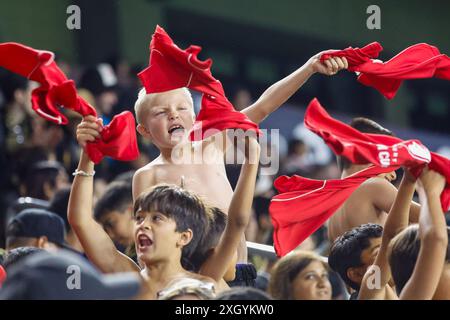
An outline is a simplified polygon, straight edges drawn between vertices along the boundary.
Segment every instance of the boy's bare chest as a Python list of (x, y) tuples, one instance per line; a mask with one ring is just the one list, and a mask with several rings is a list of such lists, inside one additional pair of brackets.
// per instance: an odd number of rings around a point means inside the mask
[(180, 186), (205, 198), (209, 204), (216, 206), (223, 210), (227, 210), (229, 206), (233, 192), (227, 177), (224, 165), (222, 164), (211, 164), (213, 165), (203, 164), (199, 165), (193, 164), (165, 164), (157, 166), (154, 177), (156, 184), (163, 183), (174, 184)]

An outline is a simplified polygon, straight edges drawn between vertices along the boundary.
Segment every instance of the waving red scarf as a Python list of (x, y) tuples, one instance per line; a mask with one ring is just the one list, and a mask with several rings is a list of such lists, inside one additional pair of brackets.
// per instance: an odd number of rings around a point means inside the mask
[[(6, 69), (39, 83), (39, 87), (32, 91), (32, 107), (35, 112), (42, 117), (58, 124), (67, 124), (68, 120), (59, 109), (61, 105), (84, 116), (91, 115), (97, 117), (96, 110), (77, 94), (75, 83), (67, 78), (54, 61), (54, 53), (47, 51), (38, 50), (16, 43), (2, 43), (0, 47), (0, 66)], [(124, 112), (114, 117), (108, 126), (104, 127), (99, 141), (88, 143), (87, 151), (93, 162), (99, 163), (104, 156), (109, 156), (117, 160), (128, 161), (135, 160), (139, 154), (136, 137), (134, 116), (129, 112)]]
[(190, 140), (201, 140), (213, 134), (226, 129), (235, 129), (252, 130), (259, 133), (258, 126), (248, 119), (246, 115), (235, 110), (232, 105), (226, 97), (221, 83), (212, 76), (211, 71), (212, 60), (200, 61), (197, 56), (201, 50), (201, 47), (191, 45), (190, 47), (185, 50), (180, 49), (172, 40), (169, 36), (161, 27), (157, 26), (152, 38), (150, 45), (150, 53), (149, 66), (138, 75), (148, 94), (162, 92), (184, 87), (203, 93), (200, 113), (198, 115), (192, 131), (190, 135)]
[(429, 168), (440, 173), (446, 177), (447, 184), (441, 196), (441, 203), (444, 212), (450, 209), (450, 160), (438, 154), (431, 152), (417, 140), (410, 140), (404, 141), (395, 137), (383, 135), (363, 133), (331, 117), (320, 104), (317, 99), (313, 99), (306, 110), (304, 121), (306, 127), (321, 137), (332, 150), (335, 154), (343, 156), (353, 163), (360, 164), (364, 164), (371, 163), (375, 165), (384, 167), (401, 166), (412, 168), (415, 175), (419, 175), (424, 165), (428, 164)]
[(403, 80), (430, 78), (434, 77), (446, 80), (450, 80), (450, 59), (447, 55), (441, 54), (438, 48), (425, 43), (416, 44), (407, 48), (388, 61), (383, 63), (371, 60), (377, 57), (382, 48), (380, 44), (374, 42), (361, 49), (357, 48), (349, 48), (342, 50), (334, 50), (324, 53), (321, 57), (321, 62), (333, 56), (346, 57), (349, 63), (349, 70), (359, 72), (358, 81), (367, 86), (373, 87), (381, 93), (388, 99), (394, 98)]
[(390, 172), (398, 168), (370, 167), (343, 179), (327, 180), (314, 180), (295, 175), (291, 177), (282, 176), (275, 180), (274, 185), (277, 190), (280, 194), (273, 197), (269, 207), (269, 211), (274, 229), (274, 244), (275, 250), (278, 256), (284, 256), (298, 246), (308, 237), (323, 225), (344, 203), (357, 188), (365, 181), (380, 174)]

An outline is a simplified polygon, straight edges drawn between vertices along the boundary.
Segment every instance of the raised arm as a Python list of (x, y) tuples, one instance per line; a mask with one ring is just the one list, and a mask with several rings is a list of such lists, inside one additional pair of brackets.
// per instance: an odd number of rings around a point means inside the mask
[[(385, 299), (387, 290), (392, 290), (388, 285), (391, 278), (391, 273), (387, 255), (389, 243), (400, 231), (408, 226), (410, 207), (415, 188), (416, 180), (405, 168), (405, 173), (402, 180), (393, 204), (390, 210), (384, 226), (381, 245), (373, 266), (369, 267), (363, 279), (358, 299), (362, 300), (373, 299)], [(377, 287), (370, 282), (373, 276), (379, 276), (379, 281)]]
[[(77, 171), (84, 172), (83, 175), (76, 175), (73, 182), (70, 195), (68, 207), (68, 220), (72, 228), (75, 232), (82, 245), (89, 260), (103, 272), (108, 273), (128, 271), (139, 271), (139, 267), (129, 258), (117, 250), (113, 242), (103, 228), (95, 220), (92, 213), (93, 203), (93, 181), (94, 163), (91, 161), (86, 153), (82, 150)], [(93, 141), (98, 135), (98, 126), (94, 117), (91, 116), (84, 119), (77, 129), (77, 138), (81, 146), (85, 146), (86, 141)]]
[(251, 212), (259, 160), (260, 146), (255, 138), (249, 138), (246, 150), (245, 161), (242, 166), (240, 175), (231, 202), (228, 213), (228, 220), (223, 234), (217, 246), (200, 269), (200, 273), (212, 278), (216, 281), (220, 281), (224, 276), (234, 255), (236, 252), (242, 236), (249, 222), (250, 218)]
[(441, 207), (440, 199), (440, 195), (445, 185), (445, 178), (436, 172), (425, 169), (420, 178), (420, 185), (418, 191), (420, 201), (422, 205), (419, 221), (419, 235), (421, 243), (418, 256), (413, 273), (400, 294), (400, 299), (405, 300), (427, 300), (432, 298), (438, 285), (444, 267), (448, 241), (448, 236), (446, 223), (444, 214)]
[(320, 62), (321, 52), (311, 58), (308, 62), (291, 74), (272, 85), (264, 92), (256, 102), (242, 111), (244, 113), (255, 123), (259, 123), (265, 119), (270, 114), (275, 111), (291, 97), (314, 73), (320, 73), (328, 75), (335, 75), (339, 70), (346, 69), (348, 65), (346, 58), (342, 58), (336, 57), (328, 59), (324, 63)]

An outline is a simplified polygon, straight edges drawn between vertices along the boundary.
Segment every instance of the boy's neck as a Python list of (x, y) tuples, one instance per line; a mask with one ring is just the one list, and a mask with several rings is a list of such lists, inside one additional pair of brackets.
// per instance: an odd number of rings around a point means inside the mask
[(190, 143), (184, 143), (181, 145), (177, 145), (176, 147), (168, 148), (159, 148), (160, 154), (160, 156), (164, 162), (172, 163), (174, 159), (172, 158), (175, 157), (180, 157), (180, 158), (186, 155), (190, 155), (191, 151), (192, 148)]
[(369, 167), (370, 165), (371, 164), (366, 164), (358, 165), (354, 164), (347, 168), (342, 171), (341, 178), (344, 178), (356, 173)]
[(181, 273), (186, 273), (186, 270), (182, 267), (180, 262), (168, 261), (160, 262), (145, 266), (144, 272), (148, 279), (150, 281), (154, 283), (159, 283), (164, 282), (170, 279), (174, 276)]

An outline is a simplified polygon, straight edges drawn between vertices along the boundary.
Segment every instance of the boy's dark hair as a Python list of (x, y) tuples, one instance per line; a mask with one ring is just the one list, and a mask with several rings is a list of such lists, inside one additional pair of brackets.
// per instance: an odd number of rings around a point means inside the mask
[(216, 247), (225, 229), (227, 221), (227, 215), (217, 207), (212, 207), (208, 209), (208, 216), (209, 222), (207, 231), (204, 233), (203, 238), (199, 243), (190, 260), (193, 267), (194, 271), (198, 272), (203, 264), (207, 259), (212, 248)]
[(26, 195), (30, 197), (47, 200), (44, 190), (44, 184), (48, 182), (53, 189), (56, 185), (56, 179), (58, 175), (61, 171), (65, 170), (63, 166), (59, 162), (55, 161), (39, 161), (32, 166), (29, 171), (27, 176), (24, 181), (26, 189), (27, 194)]
[(40, 248), (34, 247), (19, 247), (9, 251), (6, 255), (3, 262), (3, 266), (6, 271), (12, 266), (17, 263), (21, 261), (23, 259), (33, 254), (44, 251), (45, 250)]
[(251, 287), (234, 287), (229, 290), (223, 292), (216, 296), (216, 300), (272, 300), (272, 298), (265, 292), (261, 290)]
[(132, 186), (131, 182), (121, 181), (114, 181), (108, 185), (103, 195), (99, 199), (96, 204), (94, 210), (94, 218), (99, 222), (100, 218), (112, 211), (117, 211), (123, 214), (127, 208), (133, 204), (132, 193)]
[(158, 212), (175, 221), (176, 225), (175, 232), (183, 232), (189, 229), (192, 230), (192, 239), (187, 245), (183, 247), (181, 261), (182, 266), (187, 270), (193, 270), (193, 266), (190, 260), (205, 232), (208, 228), (208, 220), (206, 208), (202, 200), (197, 196), (186, 190), (174, 185), (159, 185), (143, 193), (136, 199), (134, 206), (134, 215), (140, 210), (147, 212)]
[(382, 237), (383, 227), (377, 224), (369, 223), (354, 228), (351, 230), (346, 232), (335, 240), (330, 250), (328, 261), (329, 266), (336, 272), (337, 272), (346, 284), (355, 290), (359, 290), (361, 284), (357, 284), (347, 277), (347, 269), (362, 266), (361, 257), (362, 252), (370, 246), (370, 239)]
[(69, 199), (71, 190), (70, 186), (62, 188), (55, 193), (52, 199), (50, 199), (50, 203), (48, 209), (50, 211), (57, 214), (57, 215), (61, 217), (64, 221), (66, 232), (69, 232), (71, 229), (70, 225), (68, 221), (67, 212)]
[[(418, 231), (418, 225), (413, 225), (400, 232), (391, 242), (389, 248), (389, 262), (393, 279), (395, 283), (397, 294), (399, 295), (410, 278), (414, 270), (420, 250), (421, 242)], [(450, 262), (450, 246), (447, 246), (446, 263)], [(447, 227), (447, 233), (450, 238), (450, 227)]]
[[(383, 127), (376, 122), (367, 118), (361, 117), (356, 117), (358, 118), (353, 118), (350, 124), (351, 127), (359, 131), (364, 133), (375, 134), (379, 134), (383, 135), (394, 136), (393, 132)], [(341, 171), (350, 167), (352, 164), (348, 159), (342, 156), (337, 156), (338, 167)]]
[(301, 271), (305, 269), (311, 262), (318, 261), (322, 263), (327, 270), (328, 267), (322, 258), (314, 252), (306, 251), (301, 251), (299, 250), (284, 257), (277, 261), (272, 270), (269, 284), (268, 291), (273, 298), (279, 300), (294, 300), (293, 293), (293, 289), (292, 285), (295, 279)]

